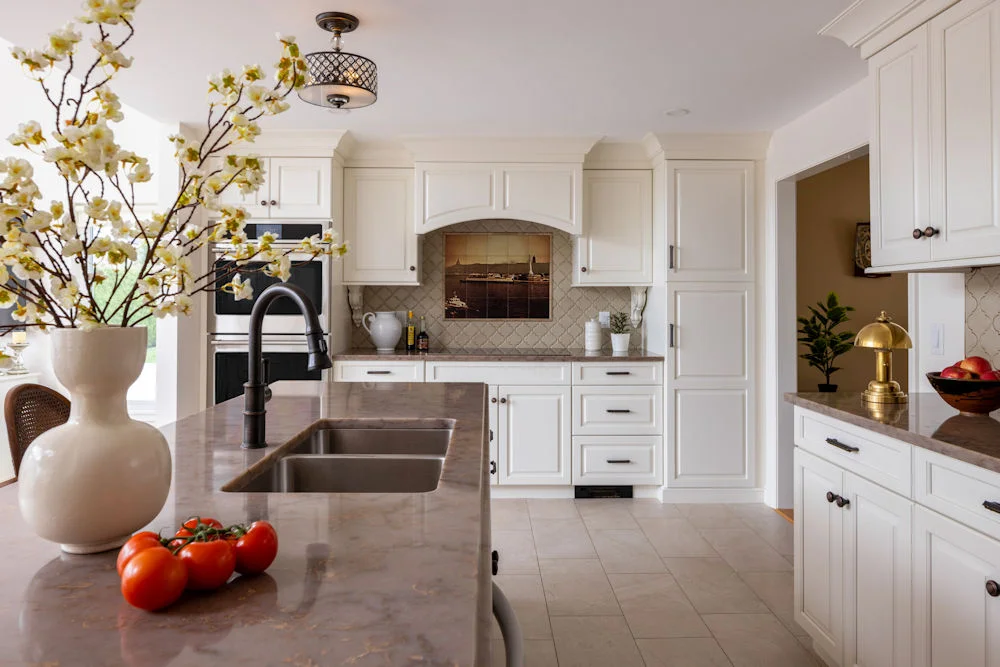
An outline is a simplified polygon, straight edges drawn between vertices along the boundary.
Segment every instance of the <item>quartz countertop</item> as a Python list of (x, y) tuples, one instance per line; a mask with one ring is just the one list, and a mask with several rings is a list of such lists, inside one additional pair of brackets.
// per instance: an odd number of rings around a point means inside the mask
[(784, 400), (801, 407), (963, 461), (1000, 473), (1000, 420), (1000, 410), (989, 416), (964, 416), (948, 405), (935, 393), (911, 393), (907, 404), (877, 406), (874, 411), (864, 403), (860, 393), (787, 393)]
[(379, 352), (370, 348), (361, 348), (346, 351), (332, 356), (334, 361), (355, 360), (363, 361), (384, 360), (409, 360), (413, 359), (433, 361), (491, 361), (556, 362), (579, 361), (612, 362), (663, 361), (663, 356), (637, 350), (631, 350), (626, 353), (614, 353), (609, 350), (587, 351), (581, 348), (521, 348), (444, 349), (425, 352), (408, 352), (401, 350), (386, 352)]
[(454, 420), (454, 431), (438, 489), (425, 494), (300, 494), (228, 493), (219, 489), (278, 448), (241, 450), (242, 396), (163, 428), (174, 457), (174, 476), (167, 504), (148, 529), (170, 531), (191, 515), (213, 516), (228, 524), (266, 518), (275, 525), (279, 536), (279, 555), (265, 575), (238, 578), (212, 594), (190, 594), (163, 612), (149, 613), (128, 606), (120, 594), (114, 551), (84, 557), (61, 554), (59, 546), (36, 537), (21, 519), (17, 503), (17, 482), (0, 489), (0, 523), (4, 537), (3, 565), (0, 569), (0, 665), (159, 666), (232, 664), (316, 667), (331, 665), (489, 665), (491, 598), (485, 384), (376, 385), (298, 382), (274, 384), (274, 397), (267, 405), (267, 440), (275, 445), (292, 441), (319, 420), (380, 419), (386, 426), (397, 420)]

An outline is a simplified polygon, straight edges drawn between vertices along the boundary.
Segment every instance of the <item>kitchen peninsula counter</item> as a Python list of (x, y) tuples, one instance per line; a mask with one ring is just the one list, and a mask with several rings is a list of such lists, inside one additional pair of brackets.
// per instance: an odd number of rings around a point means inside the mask
[(331, 356), (334, 361), (401, 361), (410, 360), (484, 362), (615, 362), (664, 361), (664, 356), (631, 349), (626, 353), (616, 354), (609, 350), (587, 351), (581, 348), (506, 348), (454, 349), (432, 350), (428, 352), (407, 352), (403, 350), (396, 350), (389, 352), (379, 352), (370, 348), (357, 348)]
[(488, 665), (491, 614), (489, 540), (489, 491), (486, 459), (486, 388), (483, 384), (381, 385), (278, 382), (267, 408), (267, 440), (277, 446), (293, 439), (319, 420), (357, 419), (416, 420), (454, 420), (454, 429), (438, 489), (424, 494), (300, 494), (230, 493), (219, 490), (277, 449), (241, 451), (242, 396), (163, 428), (174, 458), (174, 475), (168, 503), (148, 528), (168, 532), (192, 515), (213, 516), (228, 524), (266, 518), (276, 526), (280, 545), (276, 560), (265, 575), (239, 578), (212, 594), (190, 594), (161, 613), (146, 613), (128, 606), (121, 597), (115, 565), (116, 551), (90, 556), (61, 555), (58, 545), (37, 538), (19, 516), (16, 483), (0, 489), (0, 519), (5, 547), (0, 577), (0, 665), (127, 666), (233, 664), (317, 667), (328, 665)]

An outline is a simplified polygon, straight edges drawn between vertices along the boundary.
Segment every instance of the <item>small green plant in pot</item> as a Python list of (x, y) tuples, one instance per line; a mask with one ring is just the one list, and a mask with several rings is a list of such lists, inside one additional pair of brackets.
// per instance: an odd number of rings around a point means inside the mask
[(629, 348), (630, 332), (630, 322), (628, 314), (624, 312), (617, 311), (610, 314), (610, 325), (612, 348), (613, 353), (627, 353)]
[(806, 360), (810, 366), (817, 369), (824, 375), (826, 382), (819, 384), (819, 391), (824, 392), (835, 392), (838, 386), (831, 383), (831, 376), (841, 368), (834, 365), (836, 358), (853, 349), (854, 332), (846, 331), (834, 331), (837, 327), (849, 321), (848, 313), (854, 311), (853, 307), (841, 305), (836, 294), (831, 291), (825, 302), (821, 301), (814, 306), (809, 306), (811, 317), (798, 317), (798, 339), (808, 350), (799, 357)]

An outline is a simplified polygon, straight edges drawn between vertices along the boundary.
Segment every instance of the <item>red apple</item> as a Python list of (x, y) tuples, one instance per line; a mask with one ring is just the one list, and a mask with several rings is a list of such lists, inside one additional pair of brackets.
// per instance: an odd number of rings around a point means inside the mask
[(979, 379), (984, 380), (996, 381), (1000, 381), (1000, 371), (996, 370), (992, 370), (985, 373), (981, 374)]
[(944, 369), (940, 374), (941, 378), (956, 379), (973, 379), (974, 375), (972, 372), (964, 368), (953, 366)]
[(970, 356), (958, 363), (959, 367), (971, 372), (976, 375), (982, 375), (993, 370), (989, 361), (982, 357), (978, 356)]

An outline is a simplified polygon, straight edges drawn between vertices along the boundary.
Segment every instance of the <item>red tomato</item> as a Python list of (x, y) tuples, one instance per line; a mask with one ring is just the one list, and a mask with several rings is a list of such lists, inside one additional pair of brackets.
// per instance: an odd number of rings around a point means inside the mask
[(217, 588), (225, 584), (234, 571), (236, 560), (233, 547), (228, 540), (192, 541), (179, 551), (178, 556), (187, 568), (188, 576), (187, 588), (193, 590), (209, 590)]
[(215, 519), (210, 517), (193, 517), (184, 522), (181, 527), (175, 534), (176, 537), (187, 537), (192, 535), (200, 524), (216, 529), (223, 529), (224, 527), (222, 523)]
[(158, 546), (163, 546), (157, 533), (148, 531), (144, 531), (134, 535), (122, 546), (117, 559), (117, 570), (120, 576), (129, 560), (141, 551)]
[(252, 523), (246, 533), (235, 541), (236, 571), (242, 574), (258, 574), (263, 572), (268, 568), (275, 558), (278, 550), (278, 540), (276, 532), (272, 525), (265, 520)]
[(183, 592), (188, 580), (187, 570), (183, 562), (164, 547), (153, 547), (136, 553), (128, 562), (123, 570), (121, 588), (123, 596), (130, 605), (149, 611), (153, 611), (164, 608), (177, 600)]

